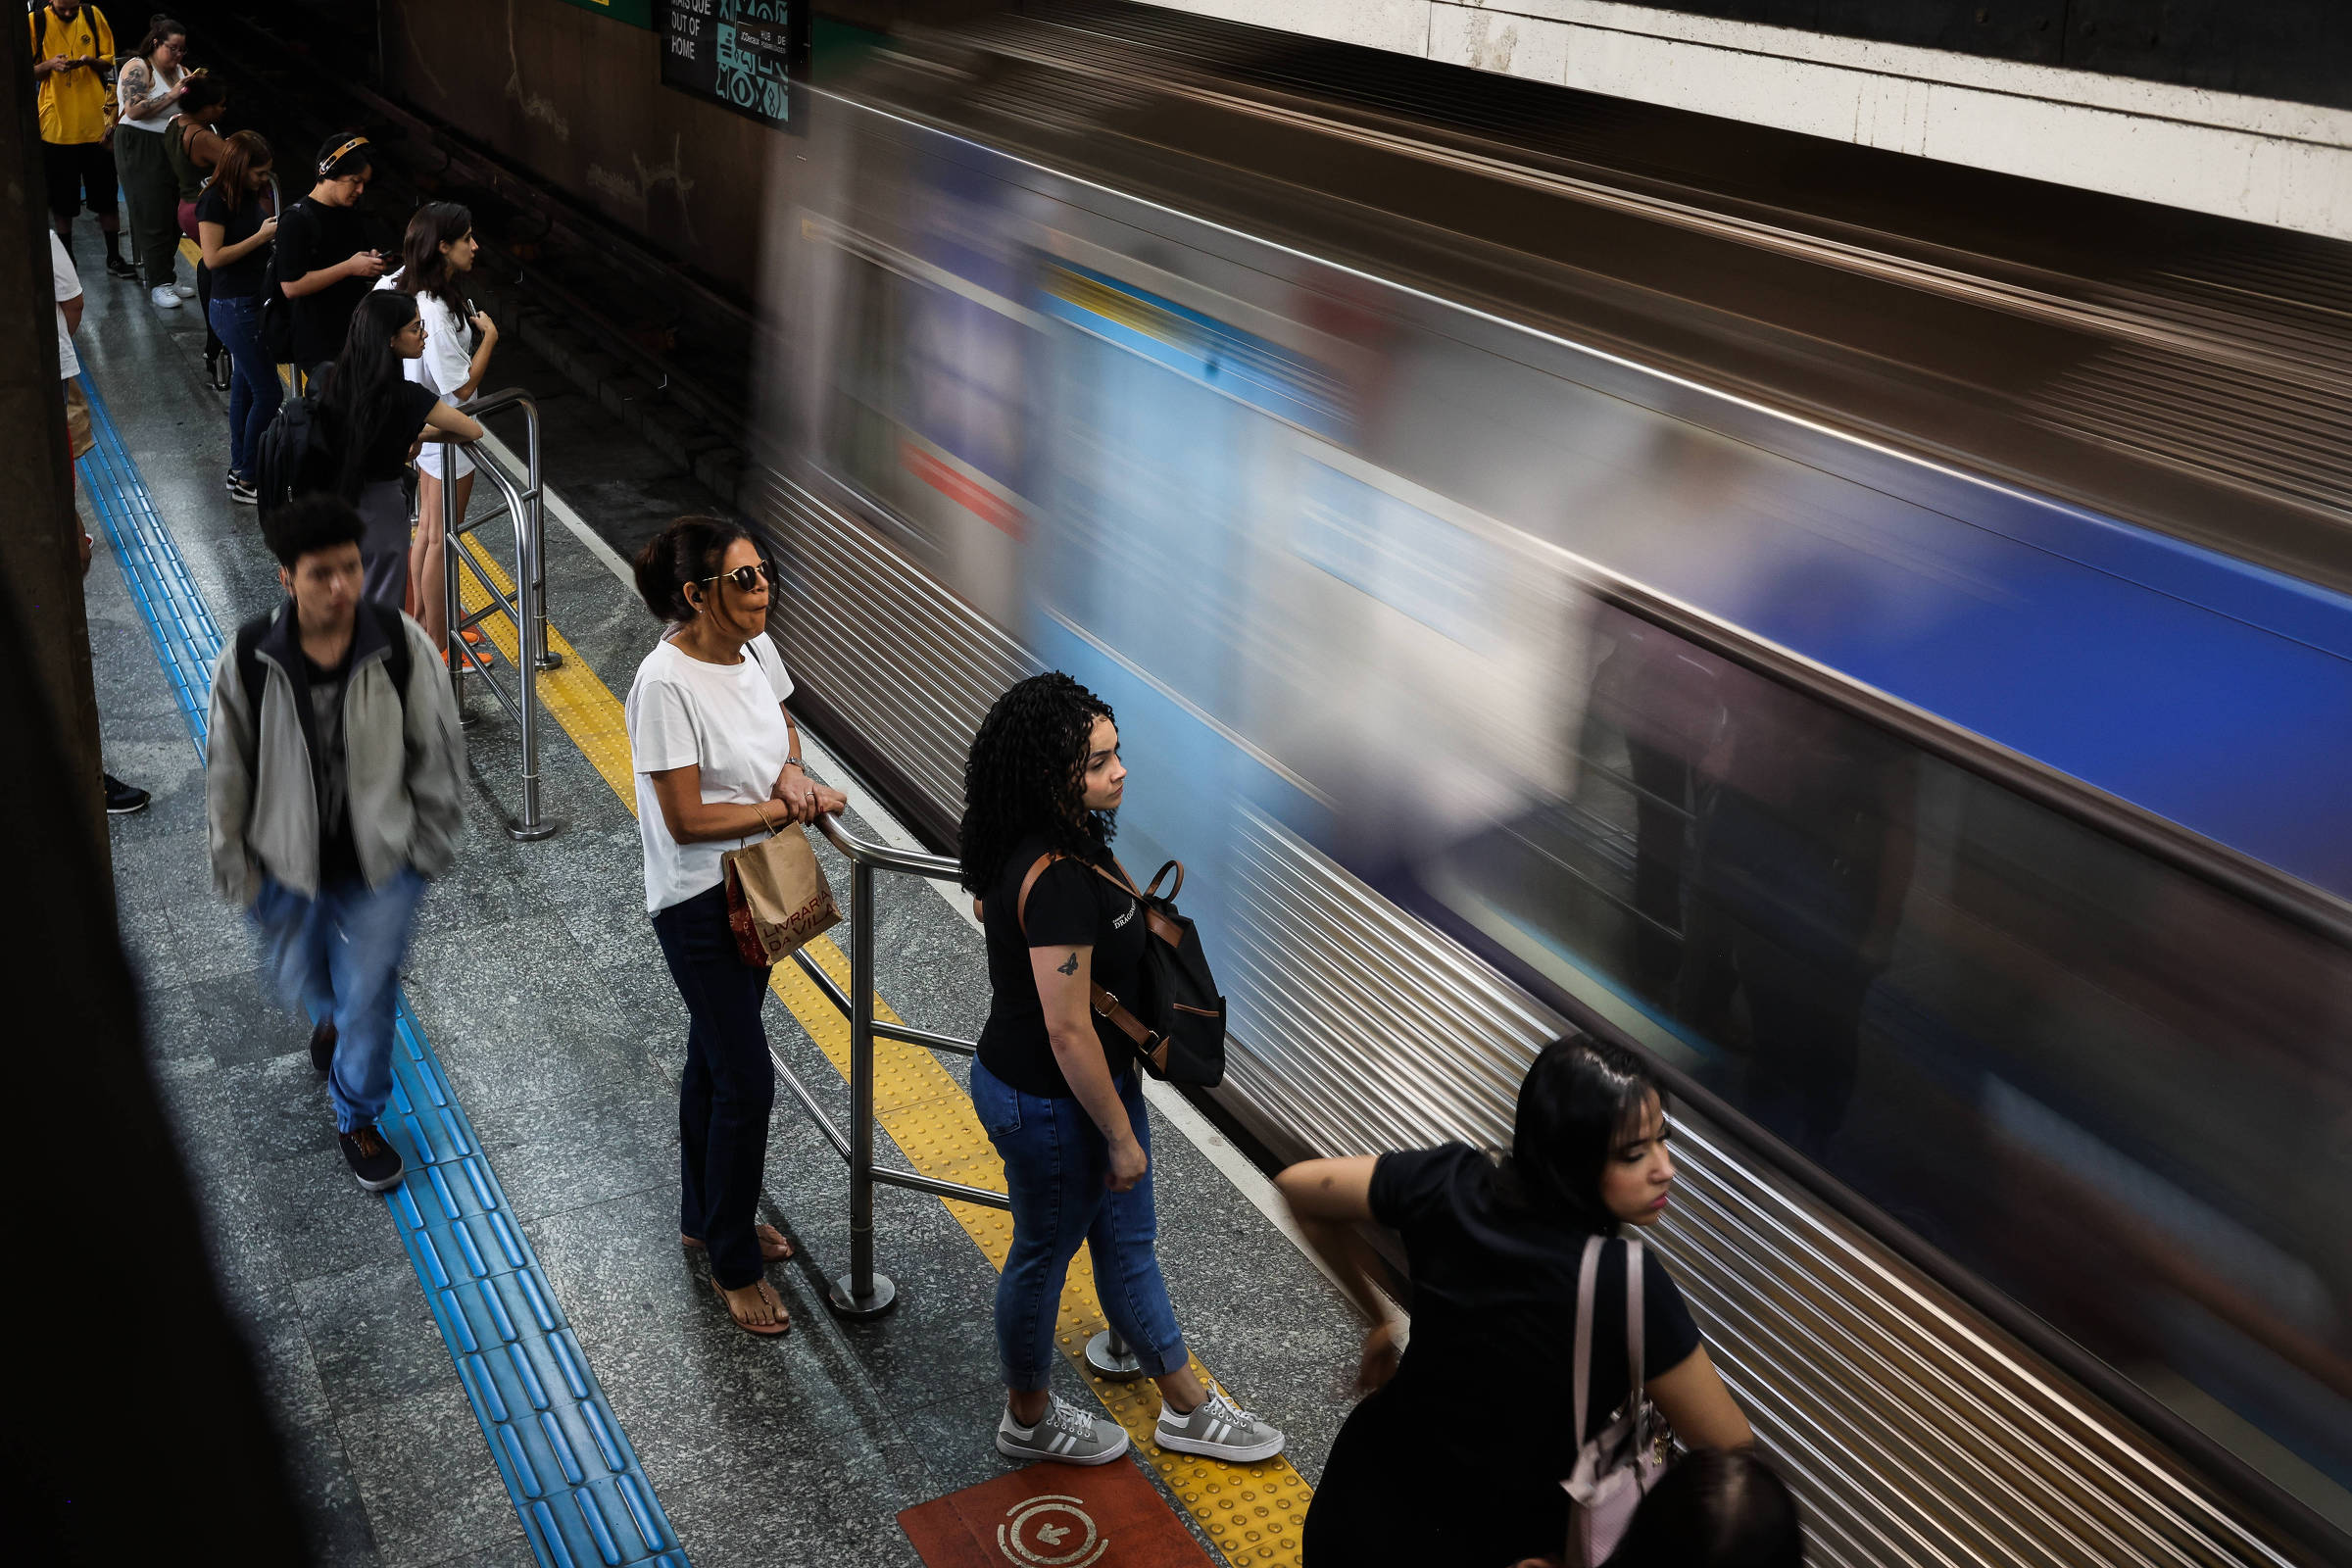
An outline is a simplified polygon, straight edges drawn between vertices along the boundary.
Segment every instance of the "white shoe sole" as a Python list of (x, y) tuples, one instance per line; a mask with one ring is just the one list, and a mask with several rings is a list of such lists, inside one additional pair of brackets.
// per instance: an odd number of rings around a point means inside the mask
[(1041, 1460), (1080, 1466), (1096, 1466), (1110, 1462), (1127, 1453), (1131, 1446), (1123, 1431), (1117, 1446), (1097, 1455), (1062, 1454), (1021, 1444), (1009, 1438), (1000, 1430), (996, 1437), (996, 1446), (1001, 1455), (1017, 1460)]
[(1269, 1442), (1246, 1447), (1218, 1444), (1173, 1435), (1154, 1427), (1154, 1444), (1162, 1449), (1189, 1453), (1232, 1463), (1251, 1463), (1269, 1458), (1281, 1452), (1287, 1440), (1279, 1434)]

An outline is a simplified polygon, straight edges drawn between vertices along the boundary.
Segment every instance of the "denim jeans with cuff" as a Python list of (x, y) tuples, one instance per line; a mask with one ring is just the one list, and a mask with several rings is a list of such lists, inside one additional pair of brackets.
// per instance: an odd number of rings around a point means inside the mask
[[(970, 1071), (974, 1111), (1004, 1162), (1014, 1238), (998, 1286), (995, 1313), (1002, 1376), (1009, 1390), (1033, 1391), (1047, 1388), (1062, 1284), (1079, 1245), (1088, 1243), (1099, 1295), (1110, 1325), (1128, 1343), (1147, 1376), (1162, 1376), (1185, 1367), (1189, 1359), (1158, 1266), (1152, 1170), (1125, 1194), (1108, 1189), (1109, 1146), (1078, 1099), (1033, 1096), (1005, 1085), (975, 1058)], [(1150, 1129), (1139, 1074), (1130, 1070), (1116, 1081), (1136, 1138), (1149, 1156)]]

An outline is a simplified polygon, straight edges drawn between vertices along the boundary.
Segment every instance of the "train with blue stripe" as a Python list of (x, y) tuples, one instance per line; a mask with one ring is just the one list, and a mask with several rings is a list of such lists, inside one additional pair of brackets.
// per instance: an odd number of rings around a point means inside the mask
[(963, 746), (994, 694), (1032, 668), (1064, 668), (1113, 704), (1133, 774), (1116, 845), (1131, 866), (1186, 861), (1186, 900), (1232, 994), (1233, 1068), (1212, 1108), (1276, 1158), (1499, 1136), (1529, 1054), (1572, 1024), (1638, 1045), (1679, 1089), (1690, 1201), (1665, 1238), (1736, 1386), (1799, 1479), (1823, 1561), (2284, 1561), (2352, 1543), (2352, 428), (2335, 362), (2352, 363), (2346, 248), (1845, 150), (1711, 124), (1131, 7), (1059, 5), (907, 36), (816, 103), (807, 158), (773, 205), (772, 296), (792, 349), (768, 386), (760, 514), (785, 571), (775, 631), (824, 717), (942, 840), (952, 838)]

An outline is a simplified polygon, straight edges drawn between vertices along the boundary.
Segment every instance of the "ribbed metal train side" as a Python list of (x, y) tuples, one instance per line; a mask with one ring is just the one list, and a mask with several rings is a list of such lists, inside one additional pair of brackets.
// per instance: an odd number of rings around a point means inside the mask
[[(1813, 1530), (1812, 1561), (1838, 1565), (2278, 1564), (2289, 1560), (2241, 1525), (2143, 1432), (1825, 1201), (1740, 1153), (1740, 1140), (1678, 1111), (1684, 1199), (1662, 1229), (1671, 1268), (1690, 1296), (1725, 1373), (1798, 1491)], [(1423, 922), (1269, 815), (1244, 808), (1231, 819), (1229, 951), (1217, 955), (1239, 1018), (1224, 1102), (1287, 1148), (1343, 1153), (1452, 1138), (1501, 1143), (1525, 1062), (1565, 1021), (1478, 956)], [(904, 518), (865, 515), (871, 498), (766, 472), (750, 488), (784, 567), (773, 627), (787, 660), (849, 728), (885, 752), (896, 782), (940, 821), (955, 818), (968, 738), (997, 693), (1037, 666), (1020, 638), (912, 558)], [(897, 173), (932, 134), (892, 119), (880, 164)], [(922, 460), (986, 505), (996, 493), (929, 456)], [(920, 215), (901, 212), (882, 249), (919, 228)], [(887, 208), (893, 196), (876, 181), (858, 194), (860, 207)], [(1166, 264), (1166, 241), (1155, 238), (1138, 272)]]

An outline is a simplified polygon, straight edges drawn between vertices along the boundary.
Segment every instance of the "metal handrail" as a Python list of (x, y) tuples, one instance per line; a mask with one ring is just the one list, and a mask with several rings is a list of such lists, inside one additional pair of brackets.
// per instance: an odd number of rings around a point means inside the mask
[[(525, 423), (526, 475), (518, 478), (481, 443), (463, 443), (437, 435), (446, 453), (462, 446), (477, 470), (488, 475), (504, 502), (476, 520), (457, 515), (456, 485), (446, 481), (439, 486), (444, 539), (445, 656), (454, 698), (463, 706), (465, 676), (477, 674), (518, 722), (523, 757), (521, 812), (507, 824), (511, 837), (524, 842), (545, 839), (557, 829), (541, 815), (537, 683), (538, 672), (559, 666), (562, 659), (548, 648), (540, 425), (535, 400), (521, 389), (510, 389), (472, 399), (458, 408), (478, 421), (511, 409), (521, 409)], [(515, 540), (515, 589), (512, 596), (498, 587), (463, 546), (464, 536), (502, 515), (512, 518)], [(492, 672), (488, 662), (463, 635), (489, 614), (504, 612), (516, 628), (517, 690), (511, 694)], [(461, 612), (460, 572), (470, 572), (491, 602), (469, 617)]]
[(846, 1132), (834, 1124), (800, 1078), (771, 1047), (772, 1067), (848, 1164), (851, 1190), (851, 1267), (828, 1289), (828, 1305), (841, 1318), (863, 1319), (879, 1316), (896, 1306), (899, 1293), (893, 1281), (873, 1269), (873, 1186), (883, 1184), (998, 1209), (1010, 1208), (1006, 1195), (891, 1167), (877, 1167), (874, 1160), (874, 1043), (877, 1037), (964, 1055), (977, 1054), (974, 1041), (875, 1018), (874, 874), (878, 870), (937, 880), (957, 878), (960, 868), (955, 859), (897, 849), (856, 837), (831, 812), (815, 819), (818, 830), (851, 863), (851, 980), (846, 992), (803, 948), (790, 956), (850, 1024), (850, 1125)]

